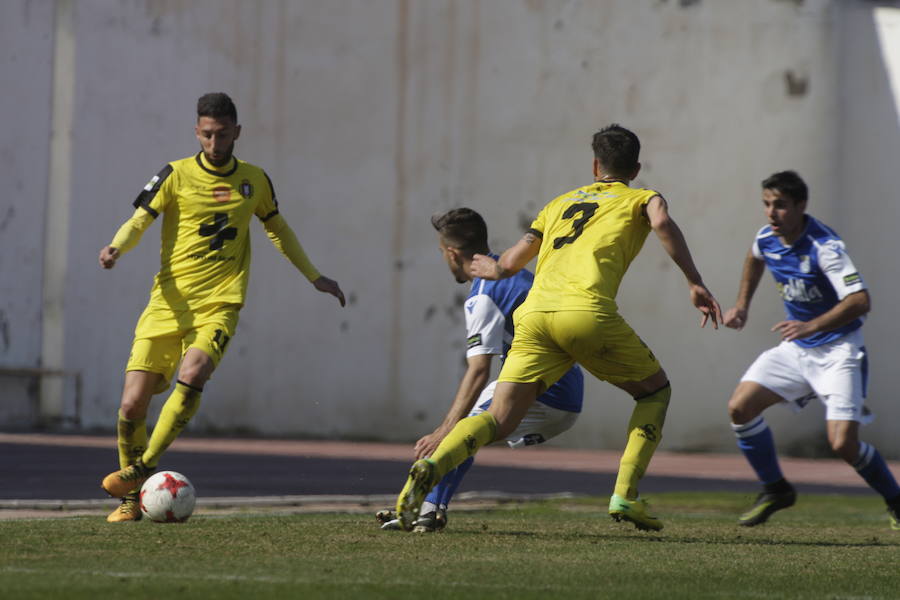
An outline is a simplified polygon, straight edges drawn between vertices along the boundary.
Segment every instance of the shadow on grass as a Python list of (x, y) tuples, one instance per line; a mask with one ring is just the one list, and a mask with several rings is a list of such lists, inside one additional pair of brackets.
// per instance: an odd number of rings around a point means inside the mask
[(887, 540), (873, 539), (869, 541), (847, 542), (824, 540), (802, 540), (760, 539), (746, 538), (739, 534), (732, 538), (713, 537), (707, 538), (678, 535), (654, 534), (635, 532), (625, 532), (621, 534), (547, 532), (493, 529), (482, 527), (478, 529), (463, 529), (441, 532), (442, 537), (457, 534), (469, 535), (475, 533), (480, 533), (497, 537), (524, 538), (547, 541), (605, 543), (633, 541), (637, 538), (643, 541), (678, 544), (698, 544), (732, 546), (760, 546), (819, 547), (868, 548), (879, 547), (900, 547), (900, 537), (896, 540)]

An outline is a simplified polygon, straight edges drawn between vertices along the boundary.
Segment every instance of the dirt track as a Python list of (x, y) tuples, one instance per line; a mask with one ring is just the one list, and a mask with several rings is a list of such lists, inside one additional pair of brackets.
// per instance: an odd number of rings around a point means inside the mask
[[(408, 445), (319, 441), (187, 438), (177, 439), (159, 467), (188, 473), (199, 493), (198, 515), (208, 511), (236, 510), (309, 512), (329, 510), (364, 513), (390, 503), (403, 481), (412, 456)], [(117, 467), (113, 436), (0, 433), (0, 518), (39, 515), (43, 517), (107, 513), (116, 504), (98, 488), (99, 478)], [(619, 452), (534, 447), (516, 450), (500, 447), (483, 448), (458, 497), (460, 509), (465, 498), (483, 502), (505, 502), (513, 499), (555, 494), (601, 496), (609, 493), (619, 461)], [(683, 490), (731, 490), (752, 494), (758, 489), (754, 476), (741, 455), (685, 454), (658, 452), (641, 486), (644, 494)], [(838, 460), (783, 459), (783, 472), (804, 492), (870, 493), (864, 482), (849, 466)], [(894, 472), (900, 472), (900, 463), (890, 463)]]

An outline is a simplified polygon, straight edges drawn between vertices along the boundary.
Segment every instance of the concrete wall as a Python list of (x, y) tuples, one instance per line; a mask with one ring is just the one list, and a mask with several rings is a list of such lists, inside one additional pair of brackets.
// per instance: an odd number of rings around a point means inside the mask
[[(550, 1), (352, 0), (291, 2), (80, 0), (70, 5), (74, 41), (74, 120), (64, 305), (64, 367), (84, 372), (83, 423), (91, 428), (112, 426), (132, 331), (158, 265), (158, 227), (110, 273), (96, 267), (96, 254), (130, 212), (130, 200), (163, 163), (195, 152), (193, 103), (204, 91), (225, 90), (235, 99), (244, 129), (236, 154), (267, 169), (274, 181), (284, 213), (320, 270), (340, 281), (351, 302), (344, 310), (309, 286), (255, 229), (255, 254), (249, 299), (233, 341), (192, 428), (409, 441), (430, 430), (442, 417), (464, 368), (461, 301), (466, 289), (454, 283), (442, 263), (428, 219), (433, 213), (466, 204), (484, 213), (497, 251), (513, 243), (546, 200), (591, 180), (590, 136), (596, 128), (615, 120), (637, 131), (644, 144), (639, 184), (665, 193), (710, 287), (727, 307), (735, 296), (742, 260), (762, 217), (757, 183), (776, 169), (796, 168), (812, 187), (811, 212), (840, 230), (877, 297), (867, 341), (875, 357), (871, 396), (883, 422), (869, 437), (890, 455), (900, 456), (900, 444), (888, 427), (900, 414), (889, 390), (891, 320), (887, 306), (900, 293), (880, 252), (894, 240), (875, 205), (890, 204), (889, 153), (896, 148), (896, 113), (884, 124), (892, 96), (877, 37), (872, 3), (766, 0), (712, 2), (677, 0)], [(1, 175), (28, 188), (0, 199), (0, 268), (0, 309), (15, 333), (0, 348), (0, 365), (38, 364), (41, 341), (40, 278), (48, 173), (53, 15), (68, 4), (19, 0), (0, 5), (3, 80), (28, 81), (15, 100), (3, 94), (4, 114), (18, 116), (0, 135)], [(680, 273), (652, 237), (621, 288), (621, 310), (661, 359), (676, 389), (663, 447), (698, 450), (734, 448), (724, 406), (740, 374), (759, 351), (777, 342), (768, 329), (783, 313), (770, 280), (760, 286), (747, 331), (701, 331)], [(614, 448), (622, 445), (630, 400), (606, 384), (591, 382), (583, 419), (558, 444)], [(803, 416), (770, 415), (782, 448), (806, 454), (822, 446), (822, 409), (811, 406)], [(867, 211), (846, 210), (843, 200), (862, 186), (867, 193)], [(867, 175), (864, 184), (833, 165), (848, 162)], [(856, 78), (866, 78), (877, 94), (853, 94)], [(35, 257), (37, 268), (10, 258), (24, 247)], [(884, 141), (870, 146), (865, 128), (877, 131)]]
[(900, 222), (900, 203), (895, 171), (900, 148), (900, 6), (898, 2), (850, 3), (844, 10), (842, 24), (843, 49), (839, 90), (840, 108), (835, 146), (839, 148), (840, 157), (835, 170), (837, 174), (835, 209), (841, 233), (848, 241), (848, 246), (871, 289), (873, 308), (865, 328), (872, 372), (870, 402), (879, 418), (864, 430), (866, 436), (889, 448), (895, 457), (900, 455), (900, 440), (897, 435), (897, 425), (900, 421), (900, 405), (897, 401), (893, 378), (898, 360), (896, 340), (900, 338), (900, 326), (893, 310), (900, 299), (900, 288), (895, 257), (900, 251), (900, 243), (895, 232), (896, 224)]
[[(0, 109), (3, 124), (0, 128), (0, 180), (4, 189), (0, 196), (0, 367), (37, 368), (41, 363), (42, 285), (49, 167), (52, 66), (54, 43), (54, 5), (48, 2), (10, 2), (0, 7)], [(38, 388), (34, 379), (0, 373), (0, 423), (31, 422), (36, 416)]]

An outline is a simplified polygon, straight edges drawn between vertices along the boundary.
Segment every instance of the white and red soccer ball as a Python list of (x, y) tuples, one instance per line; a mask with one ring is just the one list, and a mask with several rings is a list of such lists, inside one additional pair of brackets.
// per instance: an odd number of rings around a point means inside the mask
[(196, 500), (195, 489), (189, 480), (182, 474), (172, 471), (162, 471), (153, 475), (143, 484), (140, 494), (140, 506), (142, 513), (155, 522), (184, 522), (192, 515)]

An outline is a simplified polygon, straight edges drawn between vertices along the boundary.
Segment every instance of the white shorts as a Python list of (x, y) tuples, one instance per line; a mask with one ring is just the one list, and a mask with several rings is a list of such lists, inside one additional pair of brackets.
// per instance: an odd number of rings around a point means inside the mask
[(833, 342), (813, 348), (804, 348), (792, 342), (784, 342), (762, 353), (748, 369), (740, 380), (758, 383), (782, 397), (795, 412), (799, 412), (816, 396), (826, 405), (826, 420), (868, 422), (868, 410), (864, 408), (867, 374), (867, 360), (861, 328)]
[[(572, 427), (576, 421), (579, 413), (557, 409), (536, 401), (529, 409), (517, 427), (504, 441), (512, 448), (540, 444), (558, 435)], [(482, 392), (468, 416), (474, 416), (485, 412), (492, 402), (497, 381), (492, 381)]]

